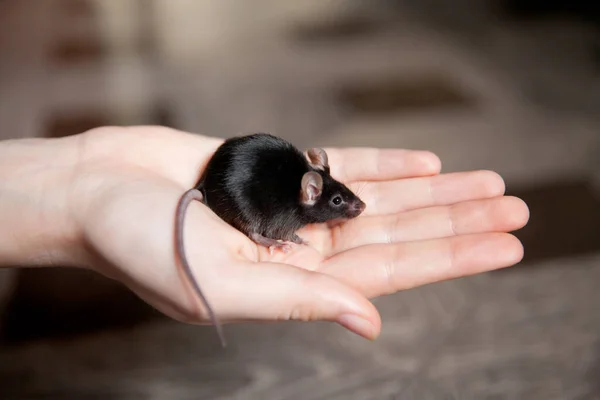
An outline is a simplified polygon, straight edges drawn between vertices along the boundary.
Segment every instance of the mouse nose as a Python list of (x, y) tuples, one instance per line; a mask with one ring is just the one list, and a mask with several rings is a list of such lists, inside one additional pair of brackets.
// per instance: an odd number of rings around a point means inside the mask
[(355, 202), (354, 201), (352, 209), (359, 214), (363, 212), (365, 210), (366, 206), (366, 205), (363, 201), (359, 200)]

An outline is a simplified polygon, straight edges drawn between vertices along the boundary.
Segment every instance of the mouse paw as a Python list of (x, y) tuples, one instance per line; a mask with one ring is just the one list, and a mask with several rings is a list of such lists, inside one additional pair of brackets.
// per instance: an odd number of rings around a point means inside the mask
[(263, 246), (268, 248), (271, 255), (273, 254), (275, 250), (279, 249), (283, 251), (284, 253), (288, 253), (292, 248), (291, 243), (283, 240), (278, 240), (266, 237), (262, 235), (257, 233), (251, 234), (251, 239), (256, 243)]
[(272, 256), (275, 250), (280, 250), (287, 254), (288, 252), (292, 250), (292, 247), (291, 243), (283, 241), (276, 241), (278, 242), (269, 246), (269, 251)]

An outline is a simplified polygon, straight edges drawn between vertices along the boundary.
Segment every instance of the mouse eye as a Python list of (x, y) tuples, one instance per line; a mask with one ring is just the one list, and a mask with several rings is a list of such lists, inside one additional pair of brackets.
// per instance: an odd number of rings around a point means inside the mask
[(337, 195), (332, 199), (332, 203), (337, 206), (341, 204), (342, 202), (342, 197), (339, 195)]

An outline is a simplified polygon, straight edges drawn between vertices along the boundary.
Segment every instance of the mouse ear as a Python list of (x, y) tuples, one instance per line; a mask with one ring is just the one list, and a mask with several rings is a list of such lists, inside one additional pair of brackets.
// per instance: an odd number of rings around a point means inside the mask
[(329, 169), (328, 158), (327, 153), (321, 148), (313, 148), (309, 149), (307, 153), (311, 163), (314, 168), (322, 169), (328, 173), (329, 173)]
[(306, 205), (314, 205), (321, 194), (323, 184), (323, 180), (319, 172), (311, 171), (304, 174), (301, 184), (301, 202)]

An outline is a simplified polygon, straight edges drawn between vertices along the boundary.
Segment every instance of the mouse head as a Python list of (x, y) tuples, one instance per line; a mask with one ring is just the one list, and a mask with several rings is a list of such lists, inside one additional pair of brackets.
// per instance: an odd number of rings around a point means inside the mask
[(342, 183), (332, 178), (329, 173), (330, 170), (326, 153), (321, 149), (311, 149), (308, 153), (311, 162), (311, 166), (316, 169), (306, 172), (303, 177), (301, 183), (300, 201), (304, 208), (307, 218), (312, 222), (323, 222), (355, 218), (363, 212), (366, 206), (364, 202)]

